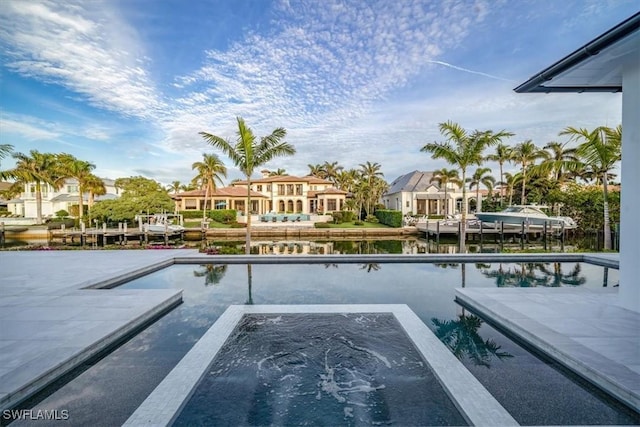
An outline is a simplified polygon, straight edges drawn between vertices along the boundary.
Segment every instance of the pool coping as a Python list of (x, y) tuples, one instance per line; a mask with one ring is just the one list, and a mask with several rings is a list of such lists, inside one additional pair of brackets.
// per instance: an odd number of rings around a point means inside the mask
[[(151, 300), (146, 307), (141, 305), (134, 318), (125, 320), (115, 327), (104, 326), (91, 340), (89, 344), (77, 351), (73, 351), (64, 358), (50, 357), (31, 367), (32, 371), (29, 380), (15, 381), (20, 384), (11, 390), (0, 394), (0, 410), (9, 409), (28, 399), (54, 382), (59, 378), (91, 359), (97, 356), (125, 339), (135, 331), (162, 316), (182, 302), (182, 290), (162, 290), (154, 295), (145, 294)], [(4, 378), (11, 376), (11, 372), (0, 377)], [(144, 291), (138, 292), (142, 297)]]
[[(508, 306), (509, 301), (513, 301), (514, 295), (509, 295), (503, 291), (518, 290), (517, 288), (496, 289), (501, 292), (474, 289), (459, 289), (455, 290), (457, 302), (491, 323), (495, 324), (528, 345), (561, 364), (587, 381), (595, 385), (640, 413), (640, 374), (624, 364), (610, 358), (593, 348), (582, 342), (585, 338), (593, 341), (592, 337), (578, 336), (559, 332), (553, 328), (558, 319), (536, 314), (535, 308), (526, 314)], [(580, 295), (576, 292), (571, 292), (573, 307), (580, 314), (574, 318), (566, 313), (562, 319), (564, 324), (568, 321), (585, 321), (583, 314), (576, 307), (588, 304), (588, 299), (595, 293), (597, 298), (599, 293), (592, 290), (584, 290)], [(631, 312), (623, 308), (611, 305), (607, 317), (614, 320), (631, 318)], [(567, 295), (558, 295), (548, 296), (540, 302), (551, 310), (562, 310), (553, 297), (566, 300)], [(521, 300), (530, 296), (537, 299), (541, 296), (538, 288), (523, 288), (517, 297)], [(597, 338), (605, 338), (607, 333), (602, 333)], [(585, 322), (583, 326), (587, 329), (590, 325)], [(636, 323), (640, 315), (636, 314)], [(555, 290), (563, 291), (563, 287)], [(607, 296), (601, 294), (602, 299)]]
[(386, 313), (393, 314), (435, 375), (445, 391), (464, 418), (472, 425), (519, 425), (514, 419), (430, 330), (406, 304), (365, 304), (359, 305), (349, 304), (339, 305), (327, 304), (325, 305), (232, 305), (228, 308), (138, 408), (123, 425), (128, 426), (151, 425), (159, 426), (173, 423), (192, 395), (216, 356), (238, 323), (245, 314), (335, 313)]

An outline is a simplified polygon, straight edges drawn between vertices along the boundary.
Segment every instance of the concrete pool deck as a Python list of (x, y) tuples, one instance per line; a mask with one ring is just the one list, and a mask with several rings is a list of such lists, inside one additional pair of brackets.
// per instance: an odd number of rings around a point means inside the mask
[[(249, 256), (207, 256), (190, 249), (170, 250), (152, 250), (92, 251), (0, 251), (0, 409), (11, 407), (128, 333), (178, 303), (181, 297), (180, 292), (165, 290), (95, 290), (88, 287), (105, 287), (175, 263), (246, 263), (249, 258), (252, 263), (404, 262), (585, 262), (618, 268), (617, 254), (539, 254), (379, 255)], [(457, 294), (465, 304), (483, 313), (506, 330), (516, 335), (524, 329), (531, 335), (532, 345), (570, 365), (572, 357), (583, 355), (579, 360), (582, 375), (605, 388), (639, 411), (640, 363), (640, 314), (617, 306), (617, 289), (605, 288), (596, 291), (578, 288), (483, 288), (474, 290), (466, 289)], [(618, 373), (602, 384), (596, 373), (608, 365)], [(566, 345), (576, 351), (567, 359)], [(616, 387), (607, 388), (612, 380)]]

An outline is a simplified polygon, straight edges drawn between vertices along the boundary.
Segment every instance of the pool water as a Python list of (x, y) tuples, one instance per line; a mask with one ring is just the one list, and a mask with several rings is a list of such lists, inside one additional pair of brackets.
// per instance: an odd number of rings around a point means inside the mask
[(213, 362), (175, 422), (175, 426), (212, 425), (307, 425), (312, 426), (333, 425), (466, 425), (466, 422), (393, 315), (389, 313), (307, 313), (299, 314), (253, 314), (244, 316)]
[(292, 264), (251, 265), (241, 264), (174, 265), (124, 284), (122, 288), (162, 288), (183, 289), (183, 303), (126, 343), (58, 389), (50, 391), (33, 402), (34, 409), (67, 409), (74, 414), (72, 423), (78, 425), (101, 424), (122, 424), (172, 368), (231, 304), (407, 304), (430, 329), (442, 340), (470, 371), (521, 425), (640, 424), (640, 416), (552, 362), (539, 357), (505, 336), (454, 302), (455, 287), (533, 286), (578, 286), (595, 288), (618, 285), (618, 271), (583, 263), (501, 264), (332, 264)]

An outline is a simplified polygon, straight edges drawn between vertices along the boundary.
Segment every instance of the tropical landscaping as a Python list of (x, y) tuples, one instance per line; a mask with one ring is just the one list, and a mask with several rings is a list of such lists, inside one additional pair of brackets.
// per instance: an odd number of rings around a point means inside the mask
[[(443, 161), (448, 166), (434, 171), (431, 181), (446, 192), (453, 186), (461, 188), (462, 196), (460, 245), (463, 245), (467, 214), (474, 211), (496, 211), (514, 203), (549, 205), (555, 214), (574, 217), (582, 230), (600, 229), (603, 233), (605, 249), (612, 249), (611, 226), (619, 221), (620, 186), (615, 183), (616, 172), (621, 156), (621, 126), (613, 128), (603, 126), (593, 129), (567, 127), (558, 133), (564, 142), (549, 141), (541, 147), (530, 140), (507, 144), (515, 135), (508, 131), (477, 130), (467, 131), (457, 123), (450, 121), (438, 124), (442, 140), (425, 144), (420, 151)], [(11, 144), (0, 145), (0, 160), (11, 157), (16, 161), (12, 168), (0, 170), (0, 178), (10, 184), (0, 195), (6, 200), (19, 197), (29, 185), (38, 205), (36, 223), (44, 223), (41, 207), (43, 184), (58, 188), (68, 179), (76, 180), (78, 188), (78, 202), (69, 210), (55, 213), (58, 217), (72, 216), (79, 222), (133, 223), (139, 213), (172, 212), (175, 207), (172, 197), (180, 192), (198, 189), (205, 191), (205, 200), (224, 184), (228, 169), (219, 154), (224, 156), (244, 175), (249, 190), (256, 171), (278, 158), (286, 165), (286, 157), (296, 155), (295, 146), (285, 141), (286, 130), (280, 126), (267, 136), (257, 137), (242, 118), (238, 116), (236, 138), (233, 142), (209, 132), (201, 132), (200, 136), (214, 149), (190, 165), (195, 175), (189, 184), (174, 181), (168, 186), (144, 177), (121, 177), (115, 180), (115, 187), (120, 189), (120, 197), (96, 202), (94, 197), (106, 194), (103, 180), (94, 174), (96, 164), (65, 153), (42, 153), (36, 150), (25, 153), (14, 152)], [(382, 164), (366, 161), (355, 168), (345, 168), (337, 160), (308, 165), (307, 175), (329, 181), (334, 187), (348, 193), (343, 209), (334, 213), (326, 227), (403, 226), (397, 214), (387, 214), (380, 200), (389, 187), (382, 172)], [(208, 210), (189, 212), (187, 220), (193, 225), (206, 219), (212, 227), (237, 227), (235, 212), (227, 209)], [(246, 215), (247, 243), (251, 240), (251, 215)], [(476, 196), (467, 207), (466, 191), (474, 192)], [(287, 175), (285, 168), (269, 172), (273, 176)], [(247, 192), (247, 206), (251, 206), (251, 190)], [(496, 173), (489, 167), (490, 162), (498, 165)], [(482, 200), (482, 206), (475, 206), (478, 200)]]

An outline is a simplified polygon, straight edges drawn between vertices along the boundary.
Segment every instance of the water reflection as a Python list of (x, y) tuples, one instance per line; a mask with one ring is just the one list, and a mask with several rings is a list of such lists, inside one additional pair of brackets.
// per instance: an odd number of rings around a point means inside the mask
[(378, 271), (381, 269), (381, 265), (377, 263), (368, 263), (360, 266), (361, 271), (362, 270), (366, 270), (367, 273), (370, 273), (372, 271)]
[(540, 286), (549, 287), (572, 286), (580, 286), (588, 282), (579, 263), (574, 264), (572, 268), (569, 272), (563, 272), (563, 266), (567, 265), (555, 261), (555, 263), (529, 263), (511, 264), (506, 268), (500, 263), (497, 269), (491, 270), (485, 267), (482, 273), (485, 277), (495, 279), (495, 283), (497, 287), (535, 287)]
[(435, 327), (435, 334), (450, 350), (460, 360), (467, 356), (475, 365), (490, 368), (492, 358), (500, 360), (514, 356), (505, 351), (500, 351), (501, 346), (497, 344), (491, 339), (484, 340), (480, 335), (478, 331), (483, 323), (481, 319), (474, 315), (470, 315), (460, 314), (456, 320), (443, 320), (435, 318), (430, 319)]
[(194, 270), (193, 275), (196, 277), (205, 277), (205, 286), (213, 285), (217, 285), (224, 277), (228, 267), (226, 264), (222, 265), (210, 264), (200, 265), (201, 270)]

